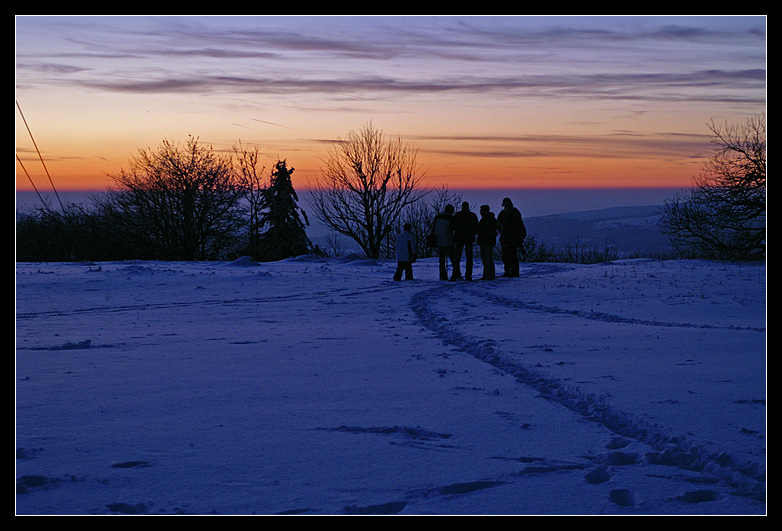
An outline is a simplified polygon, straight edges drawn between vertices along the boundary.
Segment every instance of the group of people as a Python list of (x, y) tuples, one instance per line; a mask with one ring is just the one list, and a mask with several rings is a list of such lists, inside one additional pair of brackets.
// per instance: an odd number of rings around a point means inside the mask
[[(480, 280), (492, 280), (496, 276), (494, 252), (498, 236), (501, 249), (501, 257), (504, 267), (503, 277), (519, 277), (519, 250), (524, 253), (523, 242), (526, 236), (526, 231), (521, 214), (508, 197), (502, 200), (502, 209), (496, 217), (488, 205), (481, 205), (480, 210), (480, 218), (470, 210), (469, 202), (463, 202), (460, 211), (454, 212), (454, 205), (447, 205), (444, 211), (435, 217), (427, 244), (437, 248), (439, 260), (439, 276), (441, 280), (449, 280), (448, 271), (448, 261), (452, 266), (450, 280), (472, 280), (473, 268), (473, 246), (477, 242), (483, 267), (483, 274)], [(413, 279), (412, 265), (415, 260), (416, 237), (412, 234), (412, 226), (408, 222), (397, 238), (396, 255), (398, 266), (393, 278), (400, 281), (403, 273), (408, 281)], [(460, 265), (462, 254), (466, 256), (464, 277), (462, 277)]]

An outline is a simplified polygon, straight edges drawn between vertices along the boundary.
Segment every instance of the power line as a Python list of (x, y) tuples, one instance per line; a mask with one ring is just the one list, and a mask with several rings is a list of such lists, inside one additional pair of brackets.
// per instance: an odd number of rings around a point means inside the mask
[(20, 165), (27, 176), (36, 193), (41, 201), (45, 209), (47, 206), (36, 186), (31, 177), (24, 166), (24, 165), (18, 155), (16, 155), (16, 157)]
[[(26, 127), (37, 152), (40, 160), (46, 173), (53, 190), (62, 210), (64, 211), (64, 207), (47, 168), (42, 156), (29, 127), (19, 104), (17, 99), (16, 104), (18, 109), (24, 123)], [(19, 159), (18, 154), (16, 159)], [(28, 176), (29, 179), (29, 173)]]

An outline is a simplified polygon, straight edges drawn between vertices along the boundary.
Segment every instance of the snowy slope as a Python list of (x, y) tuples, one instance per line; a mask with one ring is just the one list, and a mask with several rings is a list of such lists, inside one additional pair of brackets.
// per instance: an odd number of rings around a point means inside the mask
[(524, 219), (529, 234), (535, 236), (536, 240), (556, 250), (568, 246), (578, 245), (582, 247), (601, 250), (610, 244), (619, 257), (638, 256), (654, 256), (671, 253), (670, 239), (659, 230), (658, 223), (661, 213), (661, 206), (634, 206), (632, 207), (618, 207), (595, 210), (531, 217)]
[(416, 263), (416, 281), (390, 281), (395, 264), (348, 258), (325, 260), (306, 257), (274, 263), (186, 263), (16, 264), (16, 513), (26, 514), (765, 514), (766, 442), (766, 266), (692, 261), (620, 261), (602, 265), (522, 264), (522, 278), (470, 283), (437, 281), (436, 260)]

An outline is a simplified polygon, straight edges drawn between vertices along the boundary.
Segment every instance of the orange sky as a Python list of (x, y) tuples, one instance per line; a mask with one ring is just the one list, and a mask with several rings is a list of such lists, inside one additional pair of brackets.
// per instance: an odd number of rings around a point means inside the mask
[[(139, 149), (156, 148), (163, 139), (184, 143), (190, 135), (221, 151), (239, 143), (259, 146), (267, 169), (280, 157), (296, 168), (294, 182), (302, 188), (315, 179), (330, 142), (370, 122), (388, 135), (398, 136), (418, 150), (418, 161), (426, 170), (428, 185), (454, 188), (685, 187), (711, 153), (708, 122), (736, 122), (766, 109), (766, 17), (253, 17), (144, 17), (16, 16), (16, 98), (58, 190), (105, 189)], [(50, 189), (45, 172), (17, 109), (16, 153), (38, 189)], [(16, 190), (32, 189), (27, 174), (17, 162)]]

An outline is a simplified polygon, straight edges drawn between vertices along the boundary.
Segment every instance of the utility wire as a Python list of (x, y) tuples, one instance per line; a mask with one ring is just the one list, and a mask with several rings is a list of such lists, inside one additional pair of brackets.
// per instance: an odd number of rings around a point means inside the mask
[(24, 165), (18, 155), (16, 155), (16, 157), (20, 165), (27, 176), (36, 193), (44, 206), (44, 208), (47, 208), (46, 204), (36, 186), (31, 177), (24, 166)]
[(24, 121), (26, 127), (40, 159), (48, 178), (53, 190), (62, 210), (64, 211), (64, 207), (47, 168), (42, 156), (29, 127), (19, 104), (17, 99), (16, 104), (23, 121)]

